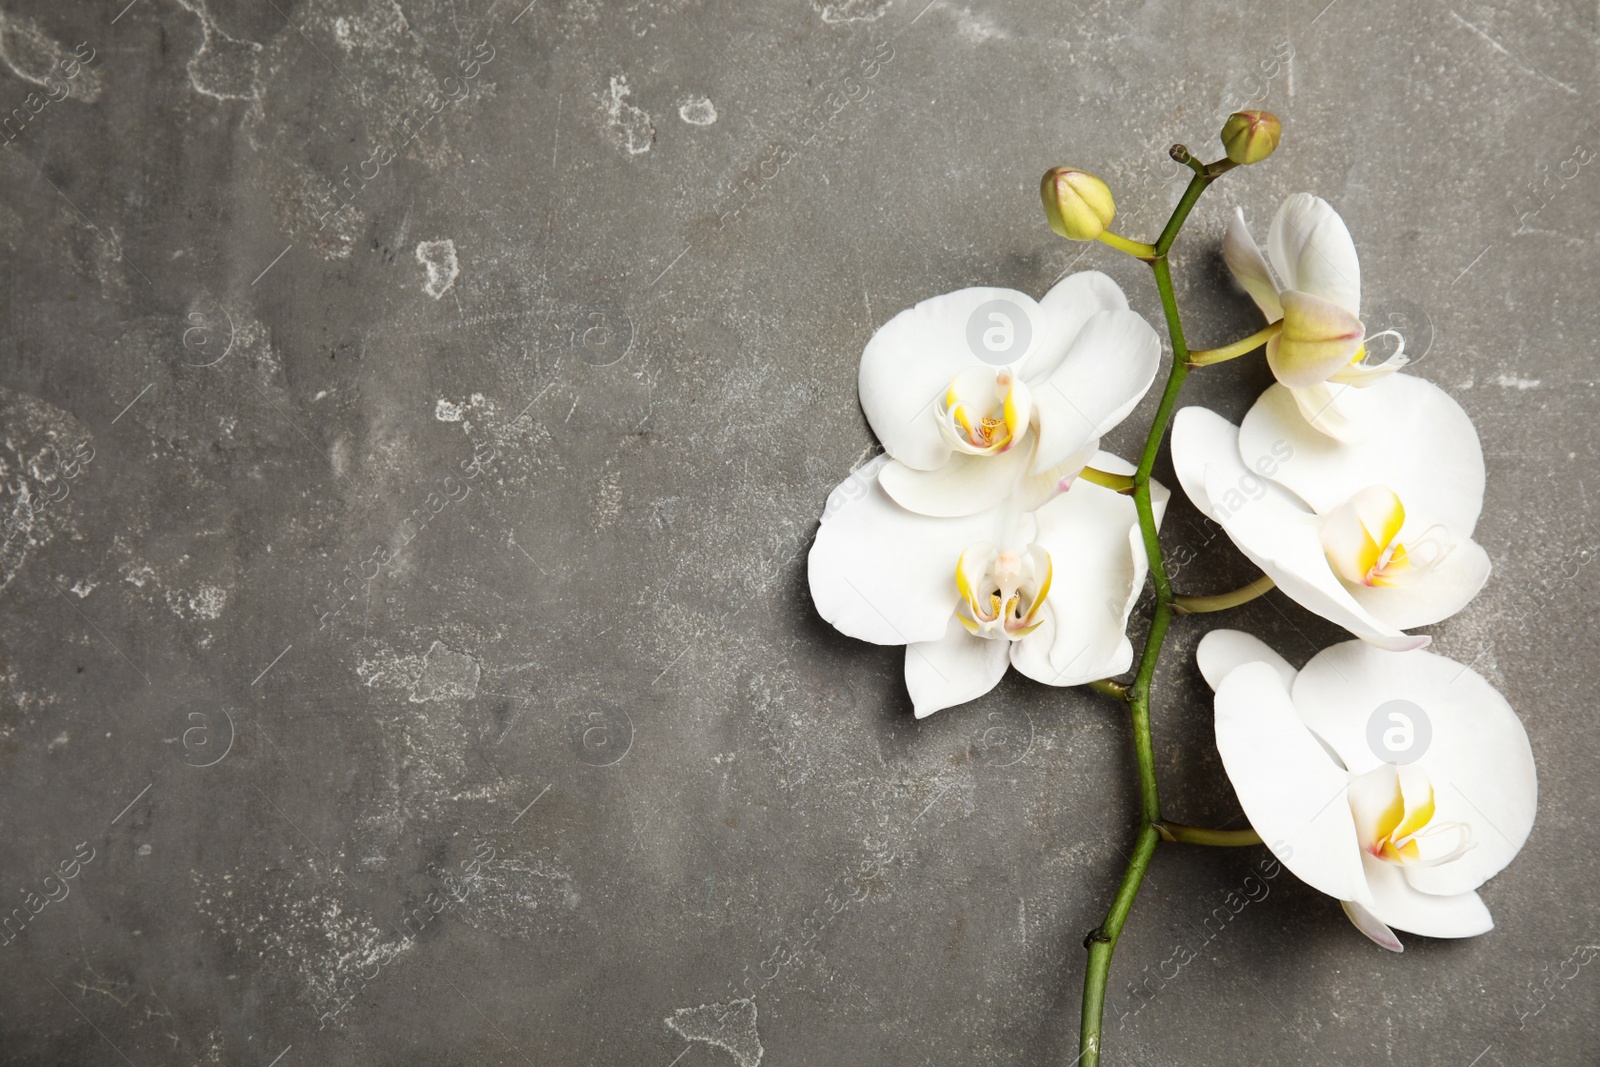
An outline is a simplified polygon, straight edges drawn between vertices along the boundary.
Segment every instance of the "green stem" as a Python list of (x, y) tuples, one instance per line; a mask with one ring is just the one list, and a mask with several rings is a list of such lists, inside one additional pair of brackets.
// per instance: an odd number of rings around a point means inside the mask
[(1190, 358), (1190, 366), (1208, 366), (1249, 354), (1262, 346), (1282, 331), (1284, 322), (1280, 319), (1247, 337), (1233, 343), (1217, 348), (1192, 352)]
[(1157, 254), (1154, 247), (1146, 243), (1133, 241), (1109, 230), (1105, 230), (1098, 235), (1098, 239), (1109, 246), (1146, 261), (1151, 259)]
[(1131, 493), (1135, 487), (1134, 479), (1128, 475), (1117, 474), (1086, 466), (1080, 472), (1078, 476), (1083, 480), (1120, 493)]
[(1275, 587), (1273, 579), (1264, 575), (1245, 586), (1226, 593), (1204, 596), (1174, 596), (1174, 607), (1177, 614), (1184, 615), (1224, 610), (1247, 603), (1263, 595)]
[(1207, 173), (1206, 165), (1191, 154), (1186, 146), (1182, 144), (1174, 144), (1169, 150), (1169, 156), (1175, 161), (1189, 167), (1198, 175), (1205, 177)]
[(1082, 1008), (1079, 1064), (1098, 1065), (1100, 1049), (1100, 1030), (1110, 966), (1116, 943), (1137, 895), (1159, 840), (1153, 825), (1146, 823), (1141, 827), (1121, 883), (1104, 922), (1085, 939), (1088, 952)]
[(1156, 824), (1154, 828), (1163, 841), (1221, 847), (1238, 847), (1264, 844), (1262, 840), (1254, 829), (1230, 831), (1202, 828), (1168, 821)]
[(1157, 257), (1164, 257), (1181, 229), (1194, 205), (1215, 176), (1210, 170), (1226, 160), (1219, 163), (1208, 165), (1204, 174), (1198, 173), (1191, 180), (1154, 247)]
[(1128, 687), (1124, 684), (1108, 678), (1086, 683), (1089, 687), (1103, 694), (1124, 702), (1128, 701)]
[(1129, 704), (1140, 790), (1140, 822), (1133, 852), (1105, 920), (1086, 940), (1088, 952), (1080, 1027), (1080, 1067), (1098, 1067), (1105, 993), (1111, 960), (1125, 922), (1141, 886), (1160, 835), (1155, 827), (1162, 822), (1152, 746), (1149, 709), (1150, 687), (1174, 607), (1173, 594), (1164, 563), (1152, 505), (1150, 485), (1151, 473), (1189, 370), (1189, 354), (1177, 305), (1166, 255), (1191, 210), (1215, 176), (1230, 168), (1211, 165), (1194, 175), (1154, 247), (1157, 254), (1151, 261), (1173, 349), (1173, 362), (1133, 480), (1135, 506), (1157, 601), (1134, 681), (1129, 687)]

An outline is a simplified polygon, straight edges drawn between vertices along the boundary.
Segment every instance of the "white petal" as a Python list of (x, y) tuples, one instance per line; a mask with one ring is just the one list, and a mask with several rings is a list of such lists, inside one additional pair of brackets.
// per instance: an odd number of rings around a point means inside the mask
[(1246, 468), (1237, 453), (1237, 429), (1207, 409), (1191, 408), (1180, 412), (1174, 427), (1173, 445), (1174, 463), (1181, 480), (1195, 478), (1195, 469), (1204, 461), (1204, 488), (1201, 492), (1209, 516), (1223, 527), (1235, 544), (1286, 595), (1304, 607), (1367, 640), (1388, 648), (1409, 649), (1427, 644), (1428, 637), (1408, 635), (1374, 618), (1354, 599), (1328, 565), (1316, 517), (1284, 489)]
[(1290, 390), (1301, 415), (1309, 425), (1326, 435), (1340, 441), (1359, 440), (1361, 435), (1363, 400), (1370, 390), (1329, 381)]
[(1171, 436), (1172, 461), (1181, 486), (1199, 511), (1215, 521), (1216, 515), (1206, 491), (1206, 468), (1213, 463), (1225, 463), (1231, 466), (1238, 463), (1238, 429), (1221, 416), (1205, 408), (1188, 407), (1178, 411), (1173, 421)]
[(1359, 858), (1360, 850), (1346, 797), (1348, 774), (1337, 766), (1302, 722), (1275, 666), (1259, 662), (1240, 665), (1224, 678), (1215, 697), (1217, 745), (1226, 770), (1251, 825), (1285, 866), (1314, 888), (1341, 900), (1368, 901), (1369, 897)]
[(1040, 445), (1033, 469), (1037, 471), (1056, 466), (1089, 441), (1104, 435), (1130, 413), (1151, 386), (1160, 360), (1161, 342), (1153, 329), (1141, 316), (1129, 309), (1097, 312), (1080, 330), (1061, 362), (1047, 377), (1035, 378), (1029, 369), (1024, 378), (1032, 385)]
[(924, 515), (942, 517), (969, 516), (998, 505), (1011, 493), (1027, 469), (1033, 450), (1033, 440), (1031, 435), (1007, 451), (991, 455), (953, 454), (947, 462), (934, 470), (918, 470), (893, 460), (886, 464), (879, 475), (880, 484), (892, 499), (906, 509)]
[[(1006, 300), (1031, 323), (1039, 311), (1033, 298), (1011, 289), (969, 288), (927, 300), (897, 315), (877, 331), (863, 351), (859, 377), (860, 400), (872, 429), (891, 456), (912, 467), (929, 470), (942, 464), (952, 452), (936, 426), (935, 405), (952, 378), (964, 368), (981, 362), (969, 342), (968, 324), (983, 303), (993, 300)], [(1013, 363), (1026, 357), (1023, 351)]]
[(1278, 296), (1278, 288), (1261, 253), (1245, 223), (1242, 209), (1236, 208), (1226, 227), (1223, 240), (1223, 253), (1225, 262), (1233, 275), (1255, 302), (1269, 322), (1281, 319), (1283, 312)]
[[(1011, 664), (1023, 675), (1042, 684), (1062, 687), (1080, 685), (1121, 674), (1131, 667), (1133, 655), (1132, 645), (1125, 633), (1120, 632), (1103, 644), (1083, 644), (1080, 638), (1069, 636), (1058, 641), (1057, 614), (1048, 603), (1043, 610), (1044, 621), (1036, 631), (1019, 641), (1010, 643)], [(1065, 651), (1059, 666), (1052, 662), (1052, 650), (1059, 647)]]
[(1196, 659), (1201, 673), (1213, 690), (1217, 689), (1229, 672), (1246, 663), (1263, 662), (1273, 667), (1283, 684), (1286, 691), (1290, 690), (1297, 672), (1284, 658), (1264, 642), (1250, 634), (1230, 629), (1219, 629), (1208, 632), (1200, 641), (1196, 650)]
[[(1336, 750), (1352, 772), (1359, 775), (1396, 756), (1380, 732), (1377, 747), (1368, 741), (1373, 716), (1393, 700), (1411, 705), (1384, 709), (1379, 730), (1394, 728), (1400, 755), (1409, 755), (1426, 735), (1426, 746), (1412, 764), (1433, 782), (1435, 805), (1434, 824), (1460, 822), (1471, 826), (1476, 846), (1457, 859), (1436, 867), (1405, 866), (1406, 879), (1418, 890), (1441, 895), (1465, 894), (1502, 869), (1521, 848), (1531, 830), (1537, 806), (1537, 775), (1527, 735), (1518, 717), (1498, 692), (1471, 668), (1428, 652), (1388, 653), (1357, 641), (1327, 648), (1304, 666), (1294, 685), (1294, 700), (1305, 719)], [(1398, 711), (1405, 721), (1389, 718)]]
[(1306, 388), (1328, 381), (1350, 366), (1360, 353), (1364, 335), (1364, 325), (1352, 314), (1334, 302), (1297, 290), (1286, 290), (1279, 294), (1285, 313), (1283, 331), (1268, 341), (1265, 352), (1267, 363), (1279, 382), (1289, 387)]
[[(1136, 558), (1137, 514), (1132, 498), (1081, 480), (1036, 513), (1038, 544), (1050, 554), (1053, 567), (1052, 584), (1046, 602), (1051, 611), (1051, 622), (1015, 644), (1013, 662), (1025, 675), (1050, 685), (1075, 685), (1125, 671), (1131, 662), (1131, 645), (1125, 634), (1127, 616), (1143, 581), (1142, 558)], [(1095, 465), (1120, 473), (1132, 472), (1130, 466), (1103, 452), (1095, 457)]]
[(937, 711), (973, 700), (989, 692), (1001, 679), (1008, 665), (1009, 642), (980, 638), (972, 635), (951, 615), (944, 637), (938, 640), (912, 643), (906, 647), (905, 678), (908, 691), (913, 701), (916, 718), (921, 719)]
[(1127, 298), (1115, 281), (1101, 271), (1083, 271), (1068, 276), (1056, 284), (1038, 301), (1039, 315), (1034, 324), (1034, 342), (1021, 372), (1029, 381), (1043, 381), (1058, 367), (1085, 324), (1096, 314), (1103, 311), (1124, 311), (1128, 309)]
[(1372, 911), (1365, 906), (1352, 901), (1341, 901), (1341, 905), (1346, 915), (1360, 932), (1382, 948), (1395, 953), (1402, 953), (1404, 949), (1403, 945), (1388, 926), (1383, 923)]
[(808, 563), (810, 591), (821, 616), (846, 635), (877, 644), (901, 644), (942, 638), (958, 599), (953, 572), (961, 551), (968, 545), (995, 537), (997, 520), (995, 512), (960, 518), (932, 518), (913, 514), (891, 501), (878, 483), (878, 476), (887, 459), (881, 455), (858, 470), (831, 493)]
[(1383, 483), (1399, 495), (1408, 513), (1404, 537), (1441, 522), (1458, 538), (1470, 538), (1482, 506), (1485, 478), (1484, 460), (1478, 437), (1469, 417), (1447, 393), (1423, 379), (1402, 373), (1360, 391), (1358, 440), (1337, 441), (1306, 425), (1289, 390), (1276, 385), (1266, 390), (1244, 419), (1240, 435), (1240, 454), (1246, 463), (1264, 470), (1320, 512), (1328, 512), (1364, 487)]
[(1482, 589), (1492, 569), (1487, 554), (1475, 541), (1454, 546), (1438, 567), (1416, 576), (1403, 585), (1395, 587), (1360, 587), (1350, 589), (1354, 599), (1375, 618), (1391, 626), (1403, 629), (1432, 624), (1449, 617), (1459, 611)]
[(1420, 892), (1409, 884), (1400, 867), (1363, 853), (1363, 864), (1372, 896), (1371, 913), (1389, 927), (1428, 937), (1457, 938), (1476, 936), (1490, 931), (1494, 925), (1491, 915), (1476, 892), (1471, 891), (1450, 895), (1436, 895)]
[[(1017, 488), (1016, 505), (1024, 512), (1035, 511), (1064, 491), (1063, 482), (1069, 487), (1085, 466), (1092, 465), (1099, 448), (1099, 439), (1095, 438), (1086, 443), (1084, 447), (1056, 466), (1037, 473), (1029, 474), (1023, 477)], [(1123, 473), (1119, 470), (1113, 473)]]
[[(1425, 646), (1431, 640), (1425, 635), (1410, 635), (1373, 617), (1357, 602), (1329, 566), (1315, 519), (1277, 490), (1227, 516), (1222, 525), (1236, 545), (1289, 598), (1314, 613), (1381, 648), (1403, 651)], [(1212, 467), (1208, 491), (1215, 497), (1233, 486), (1236, 481)]]
[(1280, 207), (1270, 227), (1267, 244), (1268, 257), (1284, 288), (1298, 290), (1338, 304), (1356, 316), (1360, 315), (1360, 266), (1354, 243), (1342, 219), (1324, 200), (1301, 192), (1289, 197)]

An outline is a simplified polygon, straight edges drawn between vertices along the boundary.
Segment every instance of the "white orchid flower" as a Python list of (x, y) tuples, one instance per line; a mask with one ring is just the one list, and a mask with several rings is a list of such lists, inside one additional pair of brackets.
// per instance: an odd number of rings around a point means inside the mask
[(1215, 691), (1216, 739), (1223, 763), (1251, 825), (1283, 864), (1310, 886), (1339, 900), (1358, 929), (1386, 949), (1403, 950), (1392, 929), (1443, 939), (1473, 936), (1492, 930), (1493, 920), (1475, 890), (1517, 855), (1532, 828), (1537, 802), (1536, 770), (1528, 738), (1518, 717), (1500, 694), (1469, 667), (1427, 652), (1393, 653), (1354, 640), (1325, 649), (1298, 671), (1264, 643), (1236, 630), (1207, 633), (1197, 649), (1198, 666)]
[(859, 380), (860, 400), (870, 425), (893, 461), (882, 466), (881, 479), (891, 498), (906, 508), (929, 516), (971, 516), (998, 504), (1024, 476), (1054, 472), (1057, 479), (1075, 475), (1098, 449), (1099, 438), (1124, 419), (1148, 390), (1159, 363), (1160, 341), (1151, 326), (1129, 307), (1122, 291), (1108, 276), (1091, 270), (1066, 277), (1038, 301), (1010, 288), (969, 288), (927, 300), (897, 315), (875, 333), (863, 352)]
[(1437, 622), (1457, 612), (1483, 587), (1490, 570), (1488, 555), (1471, 537), (1483, 503), (1485, 472), (1481, 447), (1469, 417), (1450, 396), (1424, 379), (1397, 374), (1367, 392), (1356, 439), (1338, 440), (1311, 429), (1299, 415), (1291, 391), (1278, 384), (1266, 390), (1238, 428), (1209, 410), (1192, 406), (1177, 413), (1172, 432), (1172, 457), (1181, 484), (1198, 509), (1222, 527), (1237, 546), (1292, 600), (1377, 646), (1399, 651), (1424, 646), (1429, 638), (1404, 634), (1405, 629)]
[[(1125, 623), (1145, 580), (1147, 564), (1132, 498), (1080, 479), (1064, 487), (1050, 474), (1027, 478), (1000, 504), (970, 515), (934, 518), (907, 510), (890, 497), (881, 482), (882, 471), (892, 460), (880, 455), (833, 490), (808, 561), (810, 592), (821, 616), (846, 635), (880, 645), (906, 645), (905, 678), (917, 718), (979, 697), (996, 686), (1010, 664), (1034, 680), (1057, 686), (1077, 685), (1126, 671), (1133, 657)], [(1135, 468), (1114, 456), (1101, 452), (1090, 457), (1099, 469), (1130, 475)], [(1159, 522), (1169, 493), (1152, 482), (1152, 501)]]
[(1224, 231), (1224, 261), (1270, 322), (1283, 321), (1281, 333), (1267, 342), (1266, 357), (1276, 379), (1290, 389), (1304, 418), (1323, 432), (1339, 438), (1349, 435), (1349, 412), (1355, 398), (1351, 388), (1371, 385), (1406, 365), (1403, 344), (1383, 363), (1366, 363), (1365, 329), (1360, 319), (1360, 267), (1353, 240), (1341, 217), (1324, 201), (1306, 192), (1290, 196), (1280, 207), (1270, 226), (1265, 257), (1251, 236), (1239, 208)]

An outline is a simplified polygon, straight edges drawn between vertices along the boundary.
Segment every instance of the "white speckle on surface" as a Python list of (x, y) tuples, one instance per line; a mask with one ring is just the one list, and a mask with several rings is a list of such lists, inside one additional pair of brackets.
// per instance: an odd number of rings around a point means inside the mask
[(606, 125), (618, 145), (632, 156), (649, 152), (654, 142), (656, 131), (649, 114), (640, 108), (627, 102), (631, 92), (626, 75), (614, 75), (610, 77), (608, 91), (600, 98), (606, 117)]
[(32, 549), (49, 543), (57, 534), (75, 535), (74, 516), (73, 481), (83, 477), (93, 453), (89, 435), (70, 413), (29, 395), (0, 387), (0, 522), (0, 590), (5, 589), (16, 576)]
[(350, 55), (362, 50), (394, 49), (405, 34), (411, 30), (400, 5), (390, 0), (385, 4), (369, 4), (366, 11), (351, 16), (341, 15), (334, 18), (332, 24), (335, 39), (346, 54)]
[(349, 466), (351, 443), (347, 436), (340, 436), (329, 449), (329, 458), (335, 474), (341, 477), (345, 476)]
[(440, 299), (454, 284), (460, 272), (455, 245), (449, 238), (436, 241), (419, 242), (415, 251), (416, 260), (425, 266), (426, 277), (423, 287), (425, 292), (436, 300)]
[(1498, 374), (1494, 380), (1495, 384), (1505, 388), (1514, 388), (1520, 390), (1527, 390), (1539, 387), (1543, 381), (1538, 379), (1523, 378), (1507, 374)]
[(179, 5), (195, 15), (201, 22), (203, 36), (200, 46), (186, 66), (191, 87), (197, 92), (220, 101), (257, 98), (258, 53), (263, 49), (260, 44), (235, 38), (222, 31), (206, 6), (205, 0), (178, 0)]
[(681, 103), (678, 110), (679, 116), (685, 123), (696, 126), (710, 126), (718, 120), (718, 113), (712, 101), (706, 96), (689, 96)]
[[(35, 85), (55, 90), (64, 85), (68, 97), (91, 103), (98, 99), (102, 91), (100, 75), (48, 35), (33, 21), (24, 17), (0, 12), (0, 61), (18, 77)], [(66, 73), (67, 64), (77, 62), (77, 73), (69, 78)]]
[(87, 597), (99, 584), (86, 579), (82, 579), (74, 582), (69, 590), (81, 599)]
[(460, 422), (463, 417), (463, 407), (444, 398), (439, 398), (436, 403), (435, 415), (436, 421), (447, 422)]
[(436, 639), (423, 658), (421, 672), (410, 692), (410, 701), (414, 703), (454, 699), (470, 699), (476, 696), (482, 668), (476, 659), (466, 654), (452, 651)]
[(995, 39), (1008, 39), (1010, 35), (985, 14), (975, 12), (970, 8), (942, 2), (935, 5), (937, 9), (944, 11), (954, 19), (958, 35), (969, 43), (976, 44)]
[(137, 847), (136, 854), (140, 856), (147, 856), (151, 855), (153, 850), (151, 845), (147, 843)]
[(259, 961), (270, 970), (292, 974), (304, 1002), (318, 1015), (337, 1008), (356, 988), (347, 979), (358, 978), (363, 985), (375, 980), (382, 970), (415, 947), (415, 940), (392, 938), (364, 912), (348, 908), (321, 887), (298, 875), (279, 881), (258, 907), (245, 888), (262, 880), (258, 872), (236, 869), (219, 877), (193, 872), (196, 912), (212, 924), (234, 955)]
[(228, 598), (228, 591), (223, 587), (213, 584), (201, 584), (193, 590), (170, 589), (164, 594), (168, 606), (179, 618), (213, 620), (222, 614)]
[(69, 743), (70, 739), (69, 734), (63, 731), (54, 738), (47, 746), (47, 751), (53, 752), (59, 747), (63, 746)]
[(764, 1053), (757, 1027), (757, 1010), (753, 997), (722, 1004), (710, 1004), (692, 1008), (677, 1009), (664, 1021), (667, 1026), (686, 1040), (703, 1042), (727, 1051), (740, 1067), (758, 1067)]
[(812, 0), (813, 9), (818, 13), (825, 24), (844, 24), (856, 22), (872, 22), (882, 18), (889, 8), (891, 0)]

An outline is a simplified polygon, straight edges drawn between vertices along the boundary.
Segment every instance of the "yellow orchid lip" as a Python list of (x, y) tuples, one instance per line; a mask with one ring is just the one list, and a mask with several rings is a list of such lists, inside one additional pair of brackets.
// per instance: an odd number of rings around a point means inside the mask
[(1009, 368), (968, 367), (952, 378), (938, 406), (937, 417), (942, 435), (953, 448), (966, 454), (991, 455), (1005, 452), (1022, 437), (1028, 426), (1032, 404), (1028, 388)]
[(1353, 781), (1350, 802), (1362, 849), (1377, 859), (1401, 865), (1436, 866), (1454, 860), (1474, 846), (1471, 827), (1465, 823), (1437, 821), (1435, 788), (1425, 773), (1413, 766), (1400, 766), (1385, 763)]
[(1410, 546), (1399, 538), (1406, 521), (1406, 512), (1400, 497), (1387, 486), (1375, 485), (1361, 490), (1322, 518), (1320, 536), (1327, 559), (1337, 575), (1349, 584), (1373, 588), (1391, 588), (1404, 585), (1437, 566), (1454, 547), (1441, 525), (1428, 528)]
[(956, 619), (973, 635), (990, 639), (1018, 640), (1032, 633), (1043, 624), (1042, 611), (1053, 578), (1053, 565), (1049, 554), (1037, 545), (1030, 545), (1021, 552), (998, 550), (992, 543), (982, 542), (970, 546), (960, 554), (955, 570), (955, 582), (962, 601), (956, 607)]

